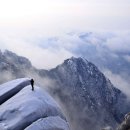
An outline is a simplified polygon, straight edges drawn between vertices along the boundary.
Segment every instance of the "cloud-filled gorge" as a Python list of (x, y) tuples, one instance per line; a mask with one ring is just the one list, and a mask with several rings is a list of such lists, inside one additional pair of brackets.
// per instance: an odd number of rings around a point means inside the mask
[[(29, 58), (34, 66), (38, 68), (47, 69), (53, 68), (57, 65), (62, 63), (64, 59), (68, 58), (72, 56), (79, 57), (79, 56), (83, 57), (92, 62), (98, 66), (102, 72), (104, 72), (106, 76), (111, 79), (112, 83), (117, 87), (121, 88), (126, 87), (128, 88), (130, 70), (129, 72), (130, 60), (130, 34), (129, 32), (123, 33), (112, 33), (104, 32), (96, 33), (92, 32), (78, 33), (71, 32), (66, 34), (54, 37), (42, 38), (44, 37), (27, 37), (13, 36), (3, 37), (3, 35), (0, 36), (0, 46), (2, 50), (7, 49), (25, 57)], [(118, 77), (117, 79), (117, 76), (120, 76), (120, 78)], [(112, 76), (114, 75), (118, 75), (116, 76)], [(122, 82), (124, 83), (119, 83)]]

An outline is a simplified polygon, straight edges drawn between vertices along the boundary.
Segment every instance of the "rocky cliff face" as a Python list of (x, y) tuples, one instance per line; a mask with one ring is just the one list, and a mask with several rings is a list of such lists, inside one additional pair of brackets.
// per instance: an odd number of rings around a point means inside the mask
[[(39, 70), (32, 67), (31, 63), (26, 59), (24, 63), (24, 68), (22, 64), (22, 67), (19, 58), (23, 58), (16, 55), (14, 53), (8, 52), (12, 58), (12, 59), (16, 59), (18, 60), (13, 60), (13, 62), (6, 60), (3, 59), (3, 62), (8, 63), (8, 65), (12, 67), (9, 71), (7, 66), (7, 72), (10, 72), (13, 76), (14, 77), (19, 77), (17, 76), (23, 77), (29, 74), (28, 72), (32, 72), (31, 73), (30, 77), (37, 75), (41, 80), (39, 80), (39, 83), (45, 84), (44, 80), (41, 79), (48, 79), (50, 83), (47, 86), (51, 95), (60, 102), (62, 108), (67, 116), (67, 118), (70, 123), (73, 130), (99, 130), (102, 128), (109, 126), (116, 127), (118, 123), (122, 121), (123, 117), (130, 109), (130, 103), (126, 96), (119, 90), (115, 88), (107, 78), (100, 71), (95, 65), (82, 58), (75, 58), (73, 57), (64, 61), (64, 63), (51, 70)], [(6, 53), (2, 53), (2, 55), (6, 57)], [(18, 70), (15, 74), (15, 69)], [(6, 70), (1, 69), (5, 72)], [(14, 69), (14, 71), (11, 70)]]
[(60, 100), (64, 107), (70, 121), (74, 127), (73, 129), (77, 129), (75, 130), (82, 129), (88, 129), (90, 130), (101, 129), (102, 127), (109, 126), (115, 127), (122, 119), (124, 114), (129, 110), (130, 106), (125, 95), (119, 90), (114, 87), (111, 83), (98, 69), (95, 65), (82, 58), (76, 58), (72, 57), (71, 59), (68, 59), (64, 61), (64, 63), (49, 71), (48, 76), (49, 77), (50, 77), (57, 82), (57, 88), (55, 88), (51, 87), (51, 90), (52, 94), (58, 96)]
[(0, 50), (0, 70), (1, 74), (0, 83), (3, 83), (9, 80), (18, 78), (23, 77), (25, 77), (26, 70), (31, 70), (32, 68), (31, 62), (26, 58), (24, 57), (18, 56), (14, 53), (11, 52), (7, 50), (6, 51), (2, 53)]
[(130, 112), (128, 113), (124, 116), (124, 120), (123, 121), (119, 126), (117, 130), (130, 130)]
[(60, 130), (69, 130), (69, 128), (68, 124), (59, 107), (52, 97), (51, 97), (44, 91), (40, 88), (36, 86), (34, 86), (35, 90), (33, 92), (31, 89), (30, 80), (28, 79), (22, 78), (24, 79), (19, 79), (8, 82), (4, 84), (0, 85), (0, 104), (1, 102), (0, 109), (0, 130), (44, 130)]

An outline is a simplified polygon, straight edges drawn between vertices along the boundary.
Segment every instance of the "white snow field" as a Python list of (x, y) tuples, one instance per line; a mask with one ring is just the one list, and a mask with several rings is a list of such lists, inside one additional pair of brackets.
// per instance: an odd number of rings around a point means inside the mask
[(34, 86), (34, 91), (32, 91), (30, 83), (30, 79), (26, 78), (21, 78), (23, 79), (19, 79), (8, 82), (2, 85), (0, 85), (0, 98), (2, 97), (1, 101), (0, 110), (0, 130), (69, 130), (69, 127), (67, 122), (60, 109), (60, 108), (51, 96), (46, 92), (37, 86)]

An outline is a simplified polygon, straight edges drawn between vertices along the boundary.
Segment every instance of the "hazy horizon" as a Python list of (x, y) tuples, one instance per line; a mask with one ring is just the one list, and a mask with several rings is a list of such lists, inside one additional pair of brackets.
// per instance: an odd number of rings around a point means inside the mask
[[(78, 38), (78, 35), (89, 32), (98, 33), (99, 39), (95, 36), (90, 40), (97, 42), (97, 40), (105, 38), (111, 43), (106, 42), (106, 46), (111, 50), (123, 49), (129, 51), (129, 38), (125, 38), (130, 35), (130, 1), (128, 0), (122, 1), (124, 0), (99, 0), (98, 2), (95, 0), (52, 0), (54, 1), (48, 0), (24, 0), (20, 1), (14, 0), (5, 0), (0, 2), (0, 47), (2, 50), (7, 49), (25, 57), (29, 58), (34, 66), (38, 68), (50, 68), (54, 67), (65, 59), (72, 56), (81, 56), (76, 53), (72, 49), (83, 44), (84, 44), (82, 40)], [(122, 49), (122, 41), (124, 40), (127, 42)], [(110, 37), (110, 35), (115, 36), (114, 39)]]

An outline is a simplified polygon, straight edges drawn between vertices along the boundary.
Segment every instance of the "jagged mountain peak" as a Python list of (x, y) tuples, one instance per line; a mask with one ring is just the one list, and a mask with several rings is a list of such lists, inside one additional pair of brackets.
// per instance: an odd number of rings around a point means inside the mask
[[(81, 116), (78, 117), (79, 120), (76, 122), (79, 122), (87, 128), (88, 124), (87, 125), (80, 120), (88, 121), (89, 119), (90, 123), (89, 130), (91, 129), (93, 130), (93, 122), (97, 122), (98, 125), (99, 122), (99, 126), (105, 126), (106, 124), (109, 125), (116, 126), (117, 124), (116, 123), (121, 121), (122, 117), (127, 111), (128, 107), (124, 108), (124, 106), (128, 104), (126, 100), (126, 96), (118, 89), (115, 88), (112, 84), (98, 68), (92, 63), (80, 57), (78, 58), (72, 57), (72, 58), (65, 60), (64, 63), (58, 66), (50, 71), (49, 74), (53, 80), (56, 80), (59, 85), (59, 90), (54, 90), (54, 93), (57, 93), (60, 98), (63, 102), (70, 102), (74, 105), (78, 112), (83, 111), (82, 114), (86, 115), (88, 116), (84, 118)], [(75, 109), (71, 108), (68, 108), (67, 106), (68, 111), (70, 111), (75, 114), (73, 111)], [(100, 129), (97, 124), (95, 128), (96, 129)], [(101, 116), (99, 121), (99, 116), (98, 118), (99, 114)], [(122, 107), (121, 104), (126, 104)], [(67, 101), (65, 100), (70, 99)], [(77, 105), (78, 102), (78, 107)], [(79, 128), (80, 129), (83, 127)]]
[(86, 72), (89, 73), (91, 75), (93, 75), (94, 72), (94, 74), (99, 72), (98, 68), (92, 63), (87, 60), (87, 59), (79, 57), (78, 58), (74, 57), (70, 57), (72, 58), (67, 59), (63, 62), (64, 63), (60, 65), (56, 68), (62, 69), (60, 68), (64, 69), (63, 68), (71, 71), (72, 72), (83, 73), (81, 72), (86, 73)]
[(13, 63), (14, 61), (14, 63), (22, 66), (31, 67), (32, 66), (30, 61), (26, 58), (22, 56), (19, 56), (12, 52), (8, 50), (5, 50), (3, 53), (3, 55), (6, 59), (8, 62)]
[(8, 69), (15, 70), (18, 68), (21, 68), (18, 70), (22, 69), (31, 68), (32, 66), (31, 62), (26, 58), (22, 56), (18, 56), (18, 55), (8, 50), (4, 50), (6, 51), (0, 51), (0, 63), (1, 61), (0, 69), (5, 70), (10, 70)]
[(5, 51), (1, 50), (3, 51), (0, 50), (0, 66), (1, 76), (2, 74), (0, 81), (0, 83), (4, 83), (6, 81), (17, 78), (25, 77), (25, 73), (30, 70), (34, 68), (33, 67), (30, 61), (26, 58), (22, 56), (20, 56), (8, 50), (3, 50)]
[[(72, 78), (74, 75), (74, 79), (77, 74), (77, 78), (80, 79), (80, 80), (82, 83), (81, 79), (82, 80), (85, 81), (88, 79), (94, 78), (93, 79), (93, 81), (97, 81), (99, 77), (104, 77), (104, 76), (95, 65), (84, 58), (78, 57), (79, 58), (73, 57), (72, 57), (68, 59), (63, 62), (63, 64), (57, 66), (56, 69), (56, 70), (57, 70), (64, 75), (67, 74), (69, 77), (69, 74)], [(54, 70), (55, 70), (55, 69), (51, 69)]]
[(70, 65), (72, 65), (72, 62), (74, 64), (78, 64), (79, 62), (83, 64), (88, 64), (89, 63), (85, 58), (77, 57), (79, 58), (73, 57), (70, 58), (65, 60), (64, 63)]
[(11, 51), (10, 51), (6, 49), (7, 50), (3, 51), (3, 54), (6, 55), (11, 55), (18, 56), (16, 54)]

